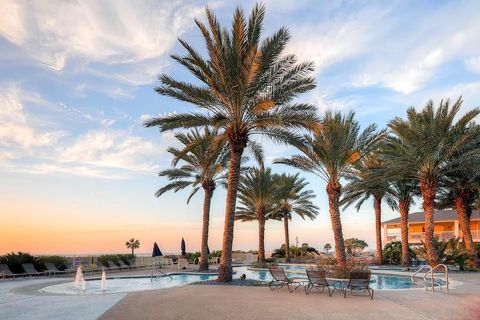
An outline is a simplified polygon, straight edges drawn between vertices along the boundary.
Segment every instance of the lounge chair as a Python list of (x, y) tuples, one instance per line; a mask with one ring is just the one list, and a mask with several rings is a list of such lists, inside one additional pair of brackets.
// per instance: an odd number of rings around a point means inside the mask
[(49, 276), (53, 275), (54, 276), (57, 274), (64, 274), (67, 272), (59, 270), (53, 263), (45, 262), (45, 268), (46, 266), (45, 274)]
[(107, 270), (113, 271), (120, 270), (120, 269), (113, 261), (109, 260), (107, 262)]
[(23, 268), (25, 272), (24, 275), (27, 276), (32, 277), (30, 276), (35, 276), (46, 275), (44, 274), (46, 273), (37, 271), (32, 263), (24, 263), (23, 265), (22, 263), (22, 268)]
[(4, 278), (4, 280), (8, 277), (12, 278), (13, 280), (16, 276), (20, 276), (23, 274), (16, 274), (12, 272), (11, 271), (8, 266), (9, 265), (4, 264), (0, 264), (0, 274), (3, 280)]
[(305, 293), (308, 295), (313, 288), (318, 289), (322, 289), (322, 294), (324, 291), (326, 287), (330, 296), (334, 293), (334, 288), (330, 286), (326, 279), (326, 271), (323, 270), (319, 271), (310, 270), (306, 270), (306, 272), (308, 279), (308, 283), (306, 287), (305, 285)]
[(136, 261), (134, 260), (129, 260), (129, 264), (131, 268), (137, 268)]
[(356, 291), (361, 291), (365, 292), (366, 291), (369, 295), (372, 300), (374, 295), (374, 290), (369, 287), (370, 280), (371, 276), (371, 272), (369, 271), (351, 271), (350, 274), (349, 281), (344, 291), (344, 298), (346, 298), (346, 294), (348, 289), (350, 289), (351, 294), (354, 295), (353, 292)]
[(285, 273), (285, 271), (281, 268), (269, 268), (269, 270), (273, 279), (272, 280), (269, 284), (269, 288), (273, 291), (273, 290), (281, 288), (286, 285), (288, 289), (291, 294), (294, 290), (294, 284), (293, 279), (288, 278)]
[(119, 265), (120, 269), (130, 269), (131, 267), (129, 265), (125, 264), (123, 260), (118, 260)]

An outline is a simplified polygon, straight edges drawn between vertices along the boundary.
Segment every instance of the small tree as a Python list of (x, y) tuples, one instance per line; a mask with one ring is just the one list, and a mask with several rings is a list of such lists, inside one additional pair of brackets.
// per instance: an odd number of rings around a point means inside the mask
[(345, 239), (345, 247), (348, 254), (354, 256), (358, 253), (362, 252), (364, 248), (368, 247), (368, 245), (365, 241), (357, 239), (358, 238), (348, 238), (350, 239)]
[(331, 249), (332, 247), (330, 243), (326, 243), (323, 249), (324, 249), (324, 250), (327, 254)]
[(127, 248), (131, 249), (132, 255), (133, 257), (134, 253), (134, 250), (139, 248), (140, 246), (140, 241), (133, 238), (132, 238), (125, 243), (125, 244)]

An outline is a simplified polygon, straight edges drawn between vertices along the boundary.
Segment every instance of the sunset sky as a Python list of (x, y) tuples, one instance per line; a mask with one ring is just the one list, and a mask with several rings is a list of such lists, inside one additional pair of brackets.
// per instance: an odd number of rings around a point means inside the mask
[[(181, 237), (185, 238), (188, 251), (198, 251), (200, 243), (202, 195), (198, 194), (188, 206), (185, 202), (190, 190), (166, 194), (158, 200), (153, 193), (167, 181), (155, 174), (171, 164), (165, 148), (175, 144), (173, 135), (142, 127), (142, 122), (152, 116), (193, 110), (192, 106), (155, 94), (156, 78), (161, 72), (187, 81), (196, 81), (168, 57), (171, 52), (182, 53), (176, 39), (182, 37), (203, 53), (200, 33), (192, 21), (196, 17), (204, 19), (204, 1), (0, 1), (0, 253), (19, 251), (42, 254), (58, 253), (71, 254), (128, 252), (123, 243), (133, 236), (141, 241), (139, 252), (150, 252), (155, 240), (163, 252), (179, 252)], [(375, 122), (382, 128), (393, 116), (403, 116), (408, 106), (423, 106), (428, 99), (455, 98), (463, 94), (465, 111), (480, 104), (480, 1), (273, 1), (265, 1), (267, 8), (264, 35), (270, 35), (283, 25), (289, 28), (292, 38), (287, 50), (302, 59), (315, 61), (318, 88), (297, 100), (316, 104), (319, 110), (354, 110), (362, 126)], [(320, 208), (319, 218), (312, 222), (294, 217), (291, 226), (291, 241), (307, 242), (318, 248), (333, 242), (324, 183), (314, 176), (302, 173), (310, 182), (310, 186), (317, 194), (316, 203)], [(355, 237), (366, 240), (370, 248), (374, 249), (374, 225), (372, 203), (367, 202), (359, 212), (350, 207), (342, 213), (345, 237)], [(220, 249), (223, 229), (225, 191), (218, 188), (214, 196), (210, 232), (210, 250)], [(234, 249), (257, 249), (257, 224), (236, 222)], [(268, 221), (266, 235), (267, 251), (279, 247), (283, 240), (283, 224)], [(206, 3), (216, 11), (222, 23), (229, 24), (236, 5), (235, 1), (212, 1)], [(292, 154), (295, 150), (263, 140), (268, 164), (276, 157)], [(272, 164), (274, 172), (294, 172), (291, 168)], [(384, 220), (398, 216), (384, 205)], [(248, 12), (255, 1), (238, 1)]]

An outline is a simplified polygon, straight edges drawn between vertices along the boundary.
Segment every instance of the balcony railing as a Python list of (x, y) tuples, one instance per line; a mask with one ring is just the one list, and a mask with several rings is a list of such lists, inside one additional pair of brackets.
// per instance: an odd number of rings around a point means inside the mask
[[(409, 243), (419, 243), (425, 240), (425, 232), (409, 232)], [(448, 240), (455, 237), (455, 231), (443, 231), (441, 232), (435, 232), (435, 235), (438, 235), (440, 240)], [(388, 233), (387, 236), (386, 242), (401, 241), (401, 233)], [(480, 242), (480, 230), (471, 230), (473, 241)], [(462, 237), (461, 231), (458, 237)]]

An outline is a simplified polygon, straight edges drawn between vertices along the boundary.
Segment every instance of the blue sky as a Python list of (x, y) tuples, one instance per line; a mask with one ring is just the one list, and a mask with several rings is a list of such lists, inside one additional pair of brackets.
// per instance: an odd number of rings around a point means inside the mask
[[(158, 74), (163, 72), (185, 80), (193, 79), (169, 58), (170, 52), (182, 53), (175, 38), (182, 37), (203, 52), (200, 34), (192, 21), (196, 17), (204, 20), (204, 1), (0, 1), (0, 213), (9, 232), (0, 235), (0, 252), (15, 250), (46, 252), (100, 252), (125, 250), (122, 242), (133, 235), (143, 241), (142, 251), (149, 252), (152, 241), (158, 241), (165, 251), (177, 251), (181, 237), (185, 236), (192, 250), (199, 248), (201, 196), (186, 206), (187, 191), (155, 199), (152, 193), (165, 182), (154, 173), (169, 166), (166, 148), (175, 143), (171, 133), (159, 134), (157, 130), (142, 128), (142, 121), (151, 116), (192, 110), (191, 106), (158, 95), (153, 91)], [(373, 122), (382, 127), (394, 116), (403, 116), (408, 106), (422, 106), (429, 99), (464, 97), (464, 111), (479, 105), (480, 97), (480, 1), (294, 1), (266, 1), (267, 11), (264, 35), (269, 35), (283, 25), (289, 28), (292, 38), (287, 50), (302, 59), (315, 61), (318, 87), (298, 100), (315, 103), (321, 112), (328, 109), (347, 111), (354, 110), (363, 126)], [(319, 218), (313, 222), (293, 221), (292, 237), (320, 247), (332, 240), (324, 183), (312, 176), (306, 175), (317, 194), (317, 203), (321, 209)], [(373, 212), (368, 202), (358, 214), (354, 209), (346, 209), (343, 214), (346, 237), (354, 236), (365, 239), (373, 247)], [(211, 248), (220, 248), (223, 227), (224, 191), (218, 190), (213, 203)], [(235, 249), (256, 248), (256, 223), (237, 223)], [(229, 24), (237, 3), (233, 1), (212, 1), (207, 4), (216, 11), (222, 23)], [(269, 222), (267, 233), (267, 250), (279, 247), (283, 238), (281, 223)], [(294, 152), (291, 148), (265, 143), (267, 161)], [(23, 242), (10, 235), (29, 234), (37, 245)], [(51, 235), (63, 240), (61, 244), (51, 247)], [(241, 1), (242, 7), (249, 11), (254, 1)], [(275, 164), (274, 170), (279, 172), (292, 170)], [(385, 218), (396, 217), (385, 205)]]

